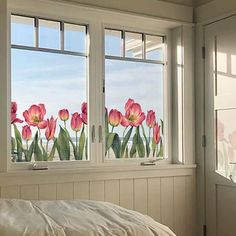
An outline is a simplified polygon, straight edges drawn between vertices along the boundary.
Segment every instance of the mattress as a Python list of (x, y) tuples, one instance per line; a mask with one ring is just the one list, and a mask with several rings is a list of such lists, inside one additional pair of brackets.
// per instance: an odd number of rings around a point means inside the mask
[(11, 199), (0, 199), (0, 235), (3, 236), (84, 236), (175, 236), (175, 234), (167, 227), (155, 221), (151, 218), (138, 212), (132, 211), (110, 203), (104, 202), (79, 200), (47, 201), (31, 201)]

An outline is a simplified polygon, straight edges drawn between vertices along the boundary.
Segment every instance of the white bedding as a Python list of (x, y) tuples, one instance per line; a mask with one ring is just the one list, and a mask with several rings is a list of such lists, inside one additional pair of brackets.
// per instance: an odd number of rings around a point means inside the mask
[(33, 201), (0, 199), (0, 236), (53, 236), (116, 236), (175, 236), (168, 227), (156, 222), (151, 218), (134, 211), (129, 210), (107, 202), (87, 201), (76, 200), (72, 201)]

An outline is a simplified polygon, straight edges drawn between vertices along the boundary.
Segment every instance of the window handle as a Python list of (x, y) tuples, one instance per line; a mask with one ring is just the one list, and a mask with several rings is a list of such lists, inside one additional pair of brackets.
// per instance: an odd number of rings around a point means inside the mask
[(92, 143), (96, 142), (95, 141), (95, 125), (93, 125), (92, 128)]
[(102, 130), (102, 126), (100, 124), (99, 127), (99, 142), (101, 143), (103, 140)]

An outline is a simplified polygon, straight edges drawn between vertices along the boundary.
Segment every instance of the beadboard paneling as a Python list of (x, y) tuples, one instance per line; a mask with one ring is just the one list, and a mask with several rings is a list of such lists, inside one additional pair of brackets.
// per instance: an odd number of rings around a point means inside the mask
[(106, 174), (100, 175), (99, 180), (94, 180), (93, 174), (89, 174), (88, 179), (77, 180), (71, 179), (66, 176), (66, 180), (61, 177), (58, 183), (52, 182), (49, 177), (47, 184), (45, 179), (39, 178), (43, 182), (36, 184), (31, 184), (27, 183), (18, 185), (1, 186), (1, 198), (16, 198), (38, 200), (75, 199), (87, 199), (111, 202), (129, 209), (133, 209), (142, 213), (150, 216), (159, 222), (168, 226), (179, 236), (196, 236), (195, 222), (196, 218), (196, 195), (195, 170), (189, 171), (177, 172), (171, 176), (168, 169), (166, 174), (163, 169), (163, 176), (157, 171), (156, 177), (147, 173), (146, 178), (144, 173), (138, 173), (132, 178), (125, 178), (120, 172), (113, 173), (113, 177), (117, 174), (117, 178), (108, 179)]

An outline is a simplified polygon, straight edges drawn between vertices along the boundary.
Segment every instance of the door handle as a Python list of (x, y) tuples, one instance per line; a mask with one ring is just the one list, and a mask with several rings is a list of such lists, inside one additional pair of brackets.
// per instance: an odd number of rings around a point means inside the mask
[(102, 130), (102, 126), (100, 124), (99, 127), (99, 142), (101, 143), (103, 140)]
[(93, 124), (91, 133), (92, 139), (92, 143), (96, 142), (95, 141), (95, 124), (94, 126)]

